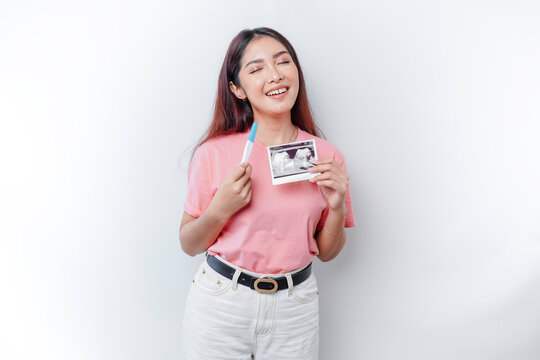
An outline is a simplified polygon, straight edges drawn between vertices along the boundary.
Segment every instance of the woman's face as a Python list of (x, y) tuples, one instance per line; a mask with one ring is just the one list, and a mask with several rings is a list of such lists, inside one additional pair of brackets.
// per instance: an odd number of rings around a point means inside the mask
[(231, 90), (238, 98), (243, 99), (247, 96), (255, 115), (260, 114), (274, 116), (279, 116), (290, 111), (296, 100), (299, 88), (298, 70), (285, 46), (275, 39), (268, 36), (262, 36), (251, 41), (246, 48), (242, 58), (238, 75), (239, 81), (238, 87), (230, 83)]

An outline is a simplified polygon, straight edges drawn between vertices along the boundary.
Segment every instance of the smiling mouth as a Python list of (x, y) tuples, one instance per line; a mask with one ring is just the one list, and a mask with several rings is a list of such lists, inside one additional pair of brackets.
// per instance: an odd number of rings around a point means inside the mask
[(270, 96), (279, 95), (288, 91), (288, 88), (286, 87), (284, 87), (279, 89), (266, 93), (266, 96)]

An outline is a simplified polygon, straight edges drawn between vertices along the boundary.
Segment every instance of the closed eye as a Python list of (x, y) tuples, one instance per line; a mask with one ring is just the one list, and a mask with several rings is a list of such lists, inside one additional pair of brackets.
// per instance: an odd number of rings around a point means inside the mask
[[(259, 68), (255, 69), (252, 71), (248, 73), (251, 74), (252, 74), (259, 71), (260, 70), (262, 70), (262, 68)], [(291, 62), (288, 60), (284, 60), (286, 61), (279, 62), (278, 65), (281, 64), (287, 64)]]

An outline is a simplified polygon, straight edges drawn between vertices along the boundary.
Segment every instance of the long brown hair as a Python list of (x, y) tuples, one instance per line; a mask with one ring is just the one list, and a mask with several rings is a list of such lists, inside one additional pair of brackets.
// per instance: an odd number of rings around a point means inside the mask
[(219, 77), (217, 93), (212, 122), (201, 138), (199, 145), (217, 136), (245, 131), (250, 128), (253, 122), (253, 112), (249, 101), (242, 101), (233, 94), (229, 87), (230, 80), (238, 87), (239, 83), (238, 74), (245, 49), (250, 42), (256, 37), (267, 36), (274, 38), (284, 46), (290, 54), (298, 70), (299, 80), (299, 89), (296, 101), (291, 110), (291, 120), (294, 125), (315, 136), (321, 136), (321, 130), (315, 125), (308, 101), (302, 69), (298, 60), (295, 50), (287, 39), (275, 30), (265, 27), (261, 27), (250, 30), (246, 29), (240, 32), (232, 41), (226, 53)]

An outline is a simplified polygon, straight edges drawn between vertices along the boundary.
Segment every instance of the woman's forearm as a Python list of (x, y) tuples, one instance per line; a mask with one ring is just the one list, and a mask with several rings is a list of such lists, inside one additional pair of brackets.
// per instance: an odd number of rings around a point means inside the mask
[(329, 212), (322, 230), (317, 233), (316, 238), (319, 250), (319, 254), (318, 256), (321, 261), (329, 261), (336, 257), (342, 249), (346, 241), (346, 235), (344, 227), (347, 209), (344, 205), (342, 208), (334, 210), (330, 208)]
[(244, 163), (234, 168), (228, 176), (223, 181), (217, 190), (209, 205), (198, 219), (184, 212), (180, 227), (180, 241), (182, 250), (189, 255), (194, 256), (207, 250), (215, 241), (223, 228), (231, 216), (250, 202), (252, 183), (250, 178), (252, 169), (250, 164)]
[(190, 256), (194, 256), (207, 250), (215, 241), (228, 220), (228, 218), (216, 213), (209, 207), (199, 218), (195, 218), (186, 213), (182, 219), (182, 223), (180, 227), (180, 241), (182, 250)]

